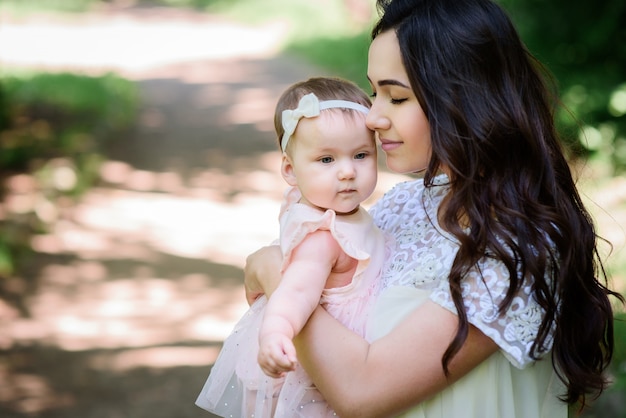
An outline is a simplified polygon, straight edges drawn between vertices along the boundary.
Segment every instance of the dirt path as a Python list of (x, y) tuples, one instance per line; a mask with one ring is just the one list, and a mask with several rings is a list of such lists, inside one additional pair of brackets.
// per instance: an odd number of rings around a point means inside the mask
[[(272, 134), (273, 105), (280, 92), (290, 83), (322, 72), (278, 52), (282, 31), (280, 23), (256, 29), (243, 27), (213, 17), (189, 12), (137, 9), (109, 9), (77, 19), (38, 17), (23, 21), (3, 17), (0, 38), (12, 40), (0, 46), (0, 65), (100, 73), (111, 70), (137, 81), (141, 92), (141, 108), (138, 123), (127, 137), (116, 139), (109, 147), (101, 174), (101, 185), (87, 193), (77, 205), (66, 208), (51, 232), (32, 241), (36, 254), (27, 270), (1, 285), (5, 299), (0, 301), (0, 417), (119, 418), (168, 418), (208, 416), (193, 403), (224, 338), (246, 307), (242, 287), (244, 255), (274, 239), (279, 200), (284, 184), (277, 172), (279, 158)], [(27, 184), (30, 180), (23, 175), (10, 181)], [(27, 316), (11, 302), (20, 299)]]

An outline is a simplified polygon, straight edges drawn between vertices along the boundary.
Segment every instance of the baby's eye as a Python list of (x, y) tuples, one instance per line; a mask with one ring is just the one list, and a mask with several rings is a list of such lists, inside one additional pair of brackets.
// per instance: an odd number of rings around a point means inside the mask
[(326, 157), (322, 157), (318, 160), (321, 162), (325, 164), (327, 164), (333, 162), (333, 158), (328, 156)]
[(366, 158), (368, 154), (365, 152), (360, 152), (362, 153), (357, 153), (354, 158), (357, 159), (364, 159)]

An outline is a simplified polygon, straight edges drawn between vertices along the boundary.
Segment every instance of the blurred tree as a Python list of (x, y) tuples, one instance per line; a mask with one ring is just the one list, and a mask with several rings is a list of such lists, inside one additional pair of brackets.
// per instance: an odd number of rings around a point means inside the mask
[(626, 82), (626, 3), (622, 0), (605, 0), (598, 2), (574, 2), (567, 0), (499, 0), (510, 13), (529, 49), (545, 64), (558, 80), (563, 101), (575, 119), (564, 112), (558, 115), (561, 127), (572, 150), (578, 155), (605, 157), (617, 173), (626, 171)]
[(0, 82), (0, 132), (1, 132), (9, 127), (10, 120), (9, 113), (9, 105), (7, 96), (5, 90), (1, 81)]

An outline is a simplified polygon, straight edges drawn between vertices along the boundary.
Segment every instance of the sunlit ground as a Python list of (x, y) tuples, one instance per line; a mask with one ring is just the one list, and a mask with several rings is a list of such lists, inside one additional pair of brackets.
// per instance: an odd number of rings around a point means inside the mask
[[(6, 360), (0, 359), (0, 406), (26, 417), (79, 405), (88, 396), (53, 382), (53, 375), (37, 369), (39, 362), (49, 365), (62, 358), (70, 380), (79, 388), (106, 372), (106, 379), (147, 374), (146, 382), (171, 369), (195, 366), (195, 385), (180, 389), (173, 383), (157, 395), (144, 393), (132, 402), (156, 403), (156, 397), (173, 397), (178, 389), (189, 397), (178, 401), (190, 406), (219, 350), (219, 344), (246, 308), (242, 283), (246, 255), (277, 237), (277, 215), (284, 183), (278, 172), (280, 157), (274, 149), (272, 130), (273, 104), (284, 87), (293, 82), (318, 73), (308, 65), (278, 60), (286, 23), (277, 21), (258, 28), (247, 28), (208, 16), (186, 13), (164, 14), (162, 10), (149, 9), (84, 16), (71, 20), (38, 18), (26, 21), (3, 18), (0, 27), (0, 65), (5, 67), (79, 71), (96, 74), (112, 70), (141, 83), (143, 98), (134, 153), (149, 159), (153, 153), (162, 160), (153, 169), (114, 159), (103, 164), (100, 172), (101, 184), (84, 195), (77, 204), (52, 205), (44, 199), (35, 179), (25, 174), (7, 179), (8, 198), (0, 205), (0, 217), (34, 211), (43, 219), (54, 221), (50, 232), (33, 237), (32, 247), (43, 259), (41, 264), (10, 279), (5, 288), (14, 294), (25, 295), (23, 309), (0, 299), (0, 347), (7, 353)], [(587, 196), (604, 210), (595, 210), (601, 233), (614, 243), (614, 253), (623, 255), (626, 242), (626, 179), (617, 177), (608, 184), (589, 183)], [(207, 132), (214, 134), (215, 143), (205, 157), (206, 167), (187, 170), (185, 159), (149, 148), (151, 138), (167, 138), (155, 143), (183, 149)], [(222, 138), (237, 128), (250, 135), (250, 147), (240, 147)], [(368, 204), (403, 177), (382, 171), (378, 189)], [(158, 416), (127, 412), (127, 407), (97, 416)], [(68, 178), (62, 160), (58, 165), (58, 182)], [(52, 354), (32, 354), (31, 347), (46, 347)], [(108, 399), (110, 409), (131, 400)], [(101, 392), (112, 390), (102, 382)]]
[[(147, 369), (158, 373), (194, 365), (196, 383), (184, 391), (188, 398), (172, 400), (191, 405), (201, 383), (219, 352), (219, 345), (246, 308), (242, 270), (246, 255), (276, 238), (278, 209), (285, 184), (278, 172), (280, 160), (272, 134), (273, 107), (280, 92), (290, 83), (318, 73), (310, 65), (277, 60), (285, 25), (274, 21), (260, 28), (247, 28), (208, 16), (186, 13), (164, 14), (162, 10), (148, 9), (84, 16), (78, 19), (38, 18), (22, 21), (3, 17), (0, 27), (0, 45), (0, 65), (12, 71), (27, 68), (53, 71), (68, 70), (94, 74), (115, 71), (140, 83), (143, 96), (135, 140), (129, 147), (143, 167), (113, 158), (100, 167), (100, 185), (87, 192), (78, 203), (46, 201), (38, 181), (26, 174), (9, 177), (5, 185), (8, 195), (0, 207), (0, 217), (33, 212), (53, 225), (49, 232), (35, 236), (30, 243), (41, 259), (38, 265), (11, 278), (5, 287), (12, 294), (23, 295), (23, 308), (0, 298), (0, 346), (7, 355), (0, 363), (0, 408), (27, 416), (79, 407), (90, 395), (55, 382), (56, 373), (36, 369), (63, 359), (77, 388), (84, 374), (127, 380)], [(53, 181), (72, 183), (72, 174), (65, 161), (54, 161)], [(240, 149), (226, 138), (237, 128), (249, 136), (251, 146)], [(202, 156), (193, 155), (192, 143), (199, 142), (208, 131), (214, 143)], [(383, 172), (378, 189), (368, 204), (402, 177)], [(205, 167), (189, 169), (185, 157), (204, 158)], [(190, 147), (188, 154), (151, 149), (161, 143), (173, 150)], [(136, 416), (120, 405), (118, 412), (103, 416)], [(110, 403), (125, 405), (121, 398), (113, 398)], [(101, 387), (100, 394), (113, 390), (108, 386)], [(158, 163), (145, 162), (154, 155)]]
[(0, 36), (9, 42), (3, 42), (0, 51), (0, 60), (11, 65), (52, 69), (76, 69), (99, 72), (111, 70), (121, 73), (128, 77), (144, 77), (148, 74), (155, 75), (155, 70), (168, 65), (191, 61), (216, 60), (247, 57), (266, 58), (273, 56), (279, 51), (286, 32), (286, 24), (278, 21), (259, 27), (249, 28), (205, 15), (153, 8), (133, 11), (132, 15), (121, 10), (72, 17), (38, 18), (23, 22), (16, 19), (0, 24)]
[[(29, 306), (35, 318), (12, 321), (10, 334), (16, 339), (45, 339), (69, 349), (119, 345), (144, 346), (173, 340), (163, 328), (139, 333), (131, 323), (159, 315), (170, 321), (178, 321), (199, 310), (207, 313), (177, 329), (176, 339), (201, 338), (222, 339), (234, 319), (245, 309), (240, 286), (216, 292), (211, 289), (211, 271), (197, 273), (174, 281), (162, 278), (150, 266), (155, 252), (212, 261), (241, 268), (245, 254), (272, 240), (275, 234), (276, 196), (242, 196), (233, 202), (222, 202), (233, 186), (252, 190), (279, 189), (281, 178), (251, 171), (240, 177), (234, 177), (210, 168), (186, 182), (175, 172), (153, 172), (137, 169), (123, 162), (111, 161), (103, 165), (100, 176), (109, 187), (91, 190), (76, 207), (50, 208), (40, 205), (36, 182), (25, 174), (9, 178), (7, 186), (10, 193), (3, 206), (4, 211), (23, 214), (34, 208), (46, 216), (46, 210), (59, 220), (49, 234), (34, 237), (32, 244), (36, 251), (49, 254), (74, 254), (77, 260), (70, 264), (50, 265), (43, 270), (39, 281), (40, 293), (32, 298)], [(9, 68), (18, 67), (100, 73), (112, 70), (137, 80), (165, 78), (196, 84), (202, 76), (205, 82), (237, 82), (237, 71), (176, 72), (176, 65), (199, 60), (224, 60), (221, 66), (228, 67), (227, 59), (247, 57), (268, 58), (277, 52), (281, 33), (278, 25), (251, 29), (197, 15), (168, 16), (158, 9), (134, 14), (121, 12), (61, 20), (38, 18), (30, 22), (2, 22), (0, 35), (5, 41), (0, 48), (0, 61)], [(129, 277), (110, 280), (110, 273), (99, 260), (140, 259), (145, 265)], [(266, 91), (259, 108), (248, 112), (248, 119), (270, 119), (272, 93)], [(157, 113), (147, 103), (139, 122), (149, 128), (162, 124)], [(250, 123), (237, 120), (236, 106), (254, 107), (254, 101), (232, 104), (232, 117), (225, 124)], [(216, 99), (214, 90), (207, 84), (205, 96), (207, 101)], [(257, 219), (265, 219), (269, 222), (248, 222), (251, 210)], [(271, 154), (262, 168), (273, 171)], [(67, 288), (72, 288), (72, 303), (68, 303)], [(180, 132), (183, 148), (185, 132)], [(10, 336), (3, 344), (12, 345)]]

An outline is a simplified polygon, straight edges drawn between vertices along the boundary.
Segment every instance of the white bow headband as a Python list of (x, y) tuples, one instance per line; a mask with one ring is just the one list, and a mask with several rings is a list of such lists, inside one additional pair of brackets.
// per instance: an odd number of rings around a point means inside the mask
[(343, 100), (339, 100), (319, 101), (313, 92), (301, 97), (297, 108), (292, 110), (284, 110), (282, 113), (282, 125), (284, 132), (281, 141), (281, 149), (284, 152), (290, 138), (294, 133), (298, 123), (303, 116), (308, 118), (319, 116), (321, 110), (336, 108), (343, 108), (356, 110), (366, 114), (370, 111), (366, 106), (354, 102)]

